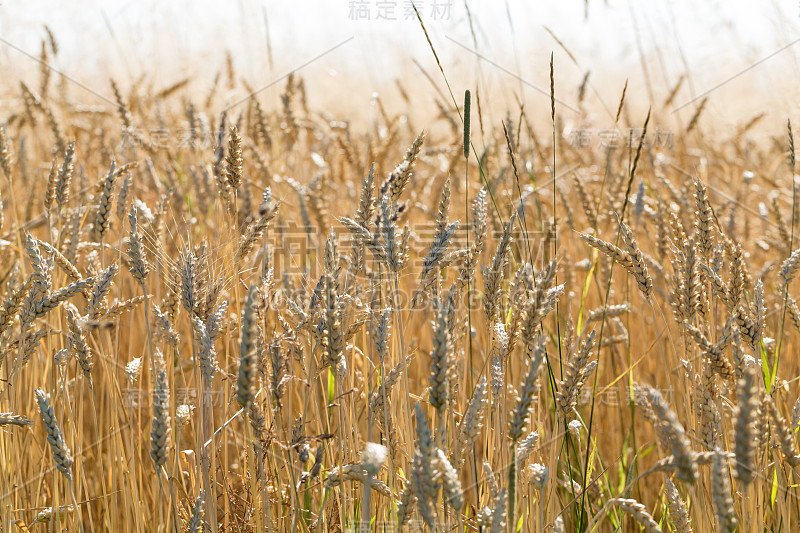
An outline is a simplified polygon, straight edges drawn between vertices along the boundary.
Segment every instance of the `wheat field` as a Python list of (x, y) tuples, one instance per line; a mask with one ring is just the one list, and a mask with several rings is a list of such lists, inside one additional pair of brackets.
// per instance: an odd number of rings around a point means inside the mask
[[(588, 151), (579, 127), (564, 122), (558, 91), (577, 91), (582, 114), (587, 79), (578, 88), (560, 85), (558, 63), (550, 59), (547, 121), (511, 105), (499, 121), (481, 108), (490, 95), (455, 85), (435, 101), (440, 113), (413, 113), (420, 88), (398, 83), (399, 100), (374, 99), (369, 120), (359, 121), (314, 106), (301, 75), (288, 75), (275, 102), (259, 96), (227, 61), (205, 87), (185, 78), (165, 87), (139, 80), (107, 80), (114, 101), (93, 106), (75, 105), (67, 84), (46, 66), (59, 53), (57, 35), (43, 34), (40, 73), (9, 84), (16, 105), (0, 122), (0, 531), (342, 532), (795, 531), (800, 527), (798, 428), (800, 424), (800, 310), (796, 301), (800, 256), (798, 183), (791, 121), (758, 143), (749, 136), (762, 117), (740, 117), (741, 127), (725, 136), (704, 134), (706, 98), (693, 103), (693, 116), (679, 131), (663, 129), (682, 81), (642, 112), (643, 95), (621, 90), (610, 134)], [(224, 94), (236, 89), (249, 95), (234, 108)], [(437, 53), (420, 17), (420, 36)], [(430, 75), (449, 83), (442, 65)]]

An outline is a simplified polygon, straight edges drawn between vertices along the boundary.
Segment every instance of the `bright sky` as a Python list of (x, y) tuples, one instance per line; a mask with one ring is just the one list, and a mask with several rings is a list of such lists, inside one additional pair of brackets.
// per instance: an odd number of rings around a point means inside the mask
[[(529, 108), (549, 103), (537, 90), (548, 90), (548, 64), (551, 51), (556, 55), (557, 90), (565, 106), (575, 101), (576, 87), (588, 69), (598, 110), (615, 107), (625, 79), (630, 79), (628, 97), (646, 107), (650, 91), (658, 103), (684, 72), (691, 73), (675, 104), (686, 103), (710, 90), (709, 112), (729, 117), (731, 104), (741, 111), (734, 114), (740, 123), (761, 110), (775, 110), (776, 124), (798, 110), (800, 41), (800, 6), (797, 1), (701, 0), (588, 0), (588, 7), (581, 1), (468, 1), (474, 32), (473, 36), (464, 0), (421, 0), (417, 3), (456, 94), (479, 83), (485, 93), (503, 94), (504, 100), (520, 96)], [(54, 65), (65, 74), (104, 95), (110, 95), (108, 77), (120, 80), (122, 85), (146, 74), (158, 89), (187, 76), (203, 81), (212, 79), (223, 63), (226, 50), (232, 53), (239, 77), (260, 88), (298, 68), (316, 102), (327, 106), (338, 102), (345, 110), (366, 108), (374, 91), (396, 98), (395, 78), (430, 104), (431, 86), (412, 61), (417, 60), (442, 91), (445, 87), (417, 21), (407, 17), (407, 0), (229, 1), (84, 0), (77, 2), (1, 0), (0, 11), (0, 73), (0, 88), (16, 87), (18, 77), (36, 80), (36, 62), (11, 46), (37, 57), (45, 23), (52, 29), (62, 49)], [(94, 98), (74, 85), (74, 98)], [(278, 95), (279, 83), (265, 98)], [(553, 35), (570, 51), (571, 59)]]

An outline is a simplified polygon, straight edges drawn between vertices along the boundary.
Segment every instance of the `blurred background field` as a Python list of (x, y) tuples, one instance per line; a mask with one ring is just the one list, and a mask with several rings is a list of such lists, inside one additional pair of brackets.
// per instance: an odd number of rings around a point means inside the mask
[[(683, 75), (686, 79), (672, 106), (679, 107), (711, 90), (704, 127), (734, 128), (748, 117), (767, 111), (756, 131), (774, 131), (800, 103), (798, 47), (791, 45), (800, 35), (800, 5), (792, 1), (665, 1), (475, 2), (428, 0), (417, 2), (451, 83), (460, 90), (468, 85), (493, 97), (484, 99), (485, 111), (503, 115), (508, 103), (524, 102), (534, 120), (548, 118), (548, 59), (553, 51), (557, 68), (557, 88), (564, 103), (576, 108), (577, 88), (588, 71), (590, 75), (585, 105), (601, 128), (610, 126), (622, 84), (629, 79), (630, 105), (638, 111), (663, 100)], [(306, 79), (310, 100), (321, 108), (340, 109), (348, 116), (363, 119), (373, 92), (390, 102), (399, 98), (395, 79), (421, 91), (414, 95), (416, 112), (427, 114), (436, 109), (423, 68), (440, 90), (445, 90), (429, 49), (406, 0), (377, 1), (314, 0), (301, 2), (240, 0), (231, 2), (90, 0), (71, 3), (37, 1), (0, 3), (0, 69), (15, 76), (0, 76), (0, 89), (11, 89), (27, 68), (34, 77), (39, 65), (20, 51), (37, 57), (45, 23), (54, 33), (62, 50), (52, 66), (112, 101), (107, 79), (144, 80), (158, 89), (188, 77), (197, 91), (205, 91), (230, 54), (239, 77), (255, 88), (265, 87), (295, 70)], [(97, 96), (76, 86), (72, 88), (73, 98), (97, 104)], [(278, 102), (281, 83), (276, 83), (261, 94)], [(690, 105), (674, 113), (674, 119), (687, 121), (694, 111)], [(245, 95), (239, 83), (239, 90), (226, 95), (232, 102)]]

